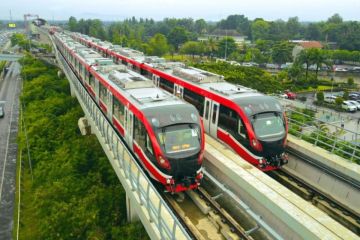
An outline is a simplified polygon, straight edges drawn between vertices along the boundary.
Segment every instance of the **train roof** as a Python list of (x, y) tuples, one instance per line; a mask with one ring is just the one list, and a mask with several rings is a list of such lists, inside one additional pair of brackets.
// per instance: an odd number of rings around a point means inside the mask
[[(156, 87), (155, 86), (152, 81), (138, 73), (128, 69), (123, 65), (114, 64), (111, 59), (102, 57), (99, 53), (89, 48), (77, 48), (75, 47), (74, 50), (80, 59), (90, 65), (95, 65), (91, 67), (105, 80), (113, 87), (130, 99), (134, 99), (133, 103), (139, 107), (137, 108), (143, 109), (157, 107), (162, 107), (178, 105), (185, 105), (196, 112), (195, 108), (191, 105), (176, 97), (164, 90)], [(72, 41), (65, 35), (59, 34), (60, 39), (68, 46), (77, 46), (76, 42), (73, 39)]]

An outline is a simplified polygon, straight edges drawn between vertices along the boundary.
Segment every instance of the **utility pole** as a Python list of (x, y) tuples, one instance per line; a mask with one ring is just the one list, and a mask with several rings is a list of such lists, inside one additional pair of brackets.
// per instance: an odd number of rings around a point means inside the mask
[(225, 29), (226, 34), (225, 43), (225, 58), (224, 56), (226, 62), (227, 56), (227, 29)]

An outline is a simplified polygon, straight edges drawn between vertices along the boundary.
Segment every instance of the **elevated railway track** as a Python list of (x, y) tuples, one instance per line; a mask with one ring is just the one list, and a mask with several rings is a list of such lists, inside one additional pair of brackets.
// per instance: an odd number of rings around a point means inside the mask
[[(152, 239), (189, 239), (194, 238), (204, 239), (211, 234), (196, 227), (198, 220), (194, 220), (191, 209), (198, 209), (198, 216), (202, 216), (205, 221), (213, 226), (217, 233), (220, 239), (314, 239), (357, 239), (356, 235), (334, 221), (321, 211), (307, 203), (253, 166), (249, 164), (231, 150), (210, 137), (206, 135), (205, 167), (205, 179), (203, 188), (197, 192), (191, 193), (192, 197), (186, 196), (184, 205), (173, 200), (165, 200), (153, 186), (136, 162), (121, 144), (114, 130), (101, 113), (100, 109), (82, 87), (78, 80), (57, 52), (56, 56), (59, 64), (67, 76), (71, 85), (72, 91), (77, 97), (82, 106), (94, 132), (98, 137), (112, 165), (127, 193), (132, 206), (129, 207), (129, 212), (135, 213), (141, 220)], [(240, 219), (235, 209), (249, 218)], [(189, 228), (201, 234), (189, 232)], [(190, 225), (188, 221), (195, 223), (195, 227)], [(192, 208), (185, 206), (192, 203)], [(187, 220), (180, 216), (188, 216)], [(194, 197), (198, 203), (193, 202)], [(208, 209), (204, 214), (203, 209)], [(225, 234), (220, 232), (225, 229)], [(179, 213), (173, 209), (179, 209)]]

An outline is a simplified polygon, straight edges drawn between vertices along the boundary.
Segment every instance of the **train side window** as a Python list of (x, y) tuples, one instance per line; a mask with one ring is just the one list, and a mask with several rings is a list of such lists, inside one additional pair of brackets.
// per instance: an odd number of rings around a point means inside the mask
[(145, 150), (146, 148), (146, 130), (144, 126), (137, 118), (138, 117), (134, 117), (134, 138), (135, 140), (142, 149)]
[(169, 92), (173, 93), (174, 85), (174, 83), (170, 81), (168, 81), (162, 78), (160, 78), (160, 81), (159, 86)]
[(185, 100), (190, 103), (196, 107), (200, 115), (202, 116), (204, 111), (204, 106), (205, 98), (202, 96), (188, 89), (184, 88), (183, 96), (184, 100)]
[(238, 129), (237, 123), (238, 125), (238, 117), (237, 113), (233, 110), (225, 106), (221, 105), (220, 105), (218, 125), (225, 130), (229, 131), (227, 132), (232, 132), (232, 134), (236, 133), (237, 127)]
[(238, 133), (241, 137), (245, 139), (247, 138), (246, 129), (241, 119), (239, 119), (238, 129)]
[(89, 72), (87, 71), (85, 71), (85, 80), (88, 84), (89, 82), (89, 77), (90, 79)]
[(212, 123), (215, 124), (216, 120), (217, 110), (218, 112), (218, 106), (216, 105), (214, 105), (212, 119)]
[(107, 105), (108, 105), (107, 90), (107, 88), (100, 83), (99, 82), (99, 87), (100, 89), (99, 94), (99, 98)]
[(95, 86), (95, 79), (93, 75), (91, 73), (90, 76), (89, 83), (90, 85), (94, 90)]
[(114, 96), (113, 97), (113, 114), (116, 119), (123, 125), (124, 125), (125, 117), (125, 108), (123, 104)]
[(153, 155), (152, 145), (149, 137), (147, 133), (146, 135), (146, 149)]
[(210, 101), (207, 101), (205, 107), (205, 119), (208, 120), (209, 116), (209, 109)]

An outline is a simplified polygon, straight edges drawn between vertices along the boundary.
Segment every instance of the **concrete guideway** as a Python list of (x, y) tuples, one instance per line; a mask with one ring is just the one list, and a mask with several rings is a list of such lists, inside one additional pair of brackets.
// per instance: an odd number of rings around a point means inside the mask
[(356, 214), (360, 216), (360, 166), (357, 164), (349, 161), (327, 151), (310, 143), (303, 141), (292, 136), (288, 136), (288, 147), (302, 154), (311, 160), (311, 162), (305, 162), (300, 159), (289, 162), (284, 168), (286, 170), (313, 186), (320, 191), (328, 195), (342, 205), (352, 210)]
[(206, 135), (206, 147), (204, 167), (210, 173), (234, 192), (254, 211), (260, 215), (273, 229), (285, 239), (359, 239), (356, 235), (335, 221), (318, 209), (305, 201), (259, 170), (242, 159), (232, 151), (217, 141)]

